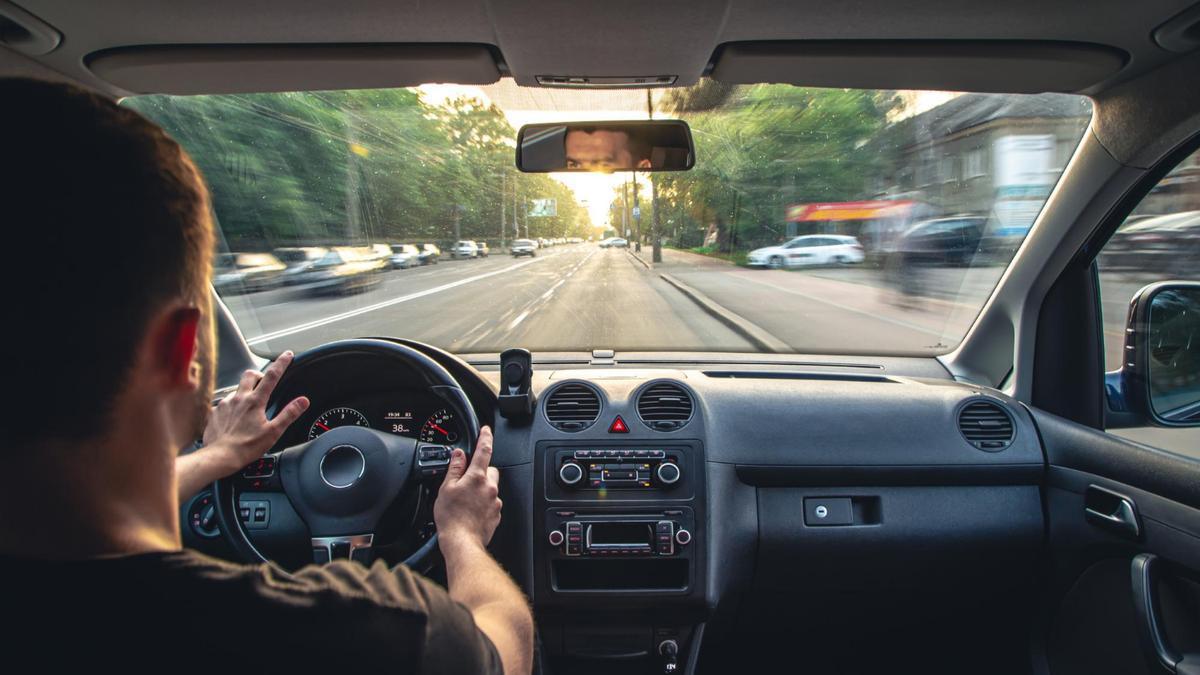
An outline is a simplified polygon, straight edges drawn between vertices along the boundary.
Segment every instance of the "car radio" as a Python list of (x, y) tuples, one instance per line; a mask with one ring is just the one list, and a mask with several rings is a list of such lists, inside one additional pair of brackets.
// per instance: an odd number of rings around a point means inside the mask
[(555, 473), (560, 484), (567, 488), (575, 490), (599, 490), (622, 489), (642, 490), (667, 489), (679, 482), (683, 475), (679, 452), (660, 449), (591, 449), (561, 450), (555, 454)]
[(659, 512), (627, 514), (592, 513), (554, 510), (549, 514), (547, 542), (561, 554), (569, 557), (584, 556), (674, 556), (692, 542), (690, 509), (676, 509)]

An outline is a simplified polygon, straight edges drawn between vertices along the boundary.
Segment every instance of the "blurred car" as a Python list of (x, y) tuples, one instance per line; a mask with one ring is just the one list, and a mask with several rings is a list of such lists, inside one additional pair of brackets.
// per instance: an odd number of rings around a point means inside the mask
[(420, 259), (420, 251), (415, 245), (409, 244), (399, 244), (391, 246), (392, 254), (390, 260), (391, 269), (406, 269), (414, 265), (421, 264)]
[(274, 250), (274, 255), (287, 266), (282, 275), (282, 284), (286, 286), (304, 283), (304, 278), (311, 270), (313, 264), (329, 251), (324, 247), (282, 247)]
[(488, 257), (490, 252), (489, 248), (486, 242), (482, 241), (477, 242), (478, 250), (478, 255), (481, 257)]
[(1104, 248), (1099, 262), (1103, 269), (1157, 270), (1164, 274), (1179, 274), (1183, 278), (1189, 278), (1195, 274), (1193, 261), (1200, 260), (1200, 211), (1186, 211), (1176, 213), (1145, 218), (1123, 224), (1114, 234)]
[(282, 275), (287, 266), (270, 253), (225, 253), (218, 256), (214, 265), (213, 287), (222, 295), (261, 291), (279, 287), (282, 283)]
[(426, 243), (421, 246), (418, 259), (421, 265), (433, 264), (437, 264), (441, 255), (441, 251), (439, 247), (430, 243)]
[(307, 277), (306, 289), (313, 294), (333, 293), (338, 294), (347, 294), (369, 290), (380, 283), (382, 274), (388, 263), (387, 259), (380, 258), (376, 250), (346, 247), (338, 247), (331, 250), (313, 265), (313, 269)]
[(474, 258), (479, 257), (479, 248), (475, 241), (467, 240), (460, 240), (454, 244), (451, 250), (451, 255), (453, 259)]
[(613, 237), (601, 241), (599, 245), (602, 248), (628, 248), (628, 240), (618, 237)]
[(365, 248), (365, 254), (369, 257), (378, 259), (385, 262), (385, 266), (390, 265), (390, 260), (393, 254), (392, 248), (386, 244), (373, 244)]
[(527, 255), (531, 257), (536, 256), (536, 251), (537, 247), (536, 242), (528, 239), (519, 239), (513, 241), (510, 250), (513, 257), (519, 257)]
[[(905, 232), (896, 243), (896, 251), (905, 255), (908, 262), (941, 265), (959, 266), (970, 264), (980, 250), (987, 221), (986, 217), (974, 216), (956, 216), (925, 221), (918, 223)], [(996, 255), (1003, 255), (1008, 246), (992, 239), (988, 248)]]
[(805, 235), (794, 238), (782, 245), (757, 249), (749, 253), (747, 264), (754, 267), (769, 267), (774, 269), (797, 266), (841, 264), (855, 264), (863, 262), (865, 256), (862, 246), (855, 237), (844, 235)]

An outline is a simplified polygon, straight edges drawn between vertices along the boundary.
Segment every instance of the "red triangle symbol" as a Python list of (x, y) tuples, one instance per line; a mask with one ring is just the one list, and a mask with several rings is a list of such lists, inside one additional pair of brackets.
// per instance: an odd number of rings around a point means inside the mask
[(620, 415), (617, 415), (613, 421), (609, 429), (609, 433), (629, 433), (629, 428)]

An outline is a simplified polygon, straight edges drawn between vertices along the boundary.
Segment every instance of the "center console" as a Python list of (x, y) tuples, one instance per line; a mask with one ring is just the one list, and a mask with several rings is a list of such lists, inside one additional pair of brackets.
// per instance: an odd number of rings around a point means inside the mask
[(695, 627), (703, 622), (707, 611), (705, 554), (704, 462), (702, 445), (694, 440), (652, 444), (634, 440), (601, 442), (541, 442), (536, 449), (535, 489), (534, 600), (542, 633), (543, 651), (550, 659), (552, 672), (685, 672)]

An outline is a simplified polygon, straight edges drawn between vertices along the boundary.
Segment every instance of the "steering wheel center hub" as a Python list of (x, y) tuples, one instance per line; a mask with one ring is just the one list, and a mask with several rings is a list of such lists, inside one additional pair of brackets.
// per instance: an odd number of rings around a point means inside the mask
[(324, 482), (329, 486), (336, 489), (342, 489), (350, 487), (362, 477), (366, 468), (366, 461), (364, 455), (355, 445), (343, 444), (334, 447), (325, 453), (321, 460), (319, 471)]

